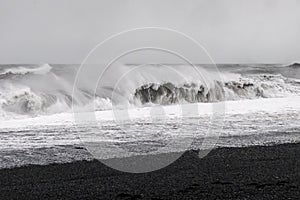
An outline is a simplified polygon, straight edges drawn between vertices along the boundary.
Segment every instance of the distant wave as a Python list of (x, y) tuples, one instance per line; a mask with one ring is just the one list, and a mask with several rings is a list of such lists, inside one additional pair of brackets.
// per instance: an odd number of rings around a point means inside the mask
[(39, 74), (39, 75), (48, 73), (53, 68), (48, 64), (44, 64), (38, 67), (23, 67), (21, 66), (4, 69), (3, 71), (0, 71), (0, 78), (9, 75), (17, 75), (34, 74)]
[(287, 67), (294, 68), (300, 68), (300, 63), (298, 62), (294, 62), (294, 63), (287, 65)]

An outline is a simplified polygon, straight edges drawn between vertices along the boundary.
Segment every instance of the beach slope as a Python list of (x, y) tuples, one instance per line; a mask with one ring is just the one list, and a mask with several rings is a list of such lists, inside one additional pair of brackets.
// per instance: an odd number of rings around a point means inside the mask
[(299, 156), (300, 148), (300, 144), (282, 144), (284, 145), (246, 147), (244, 148), (219, 148), (212, 151), (205, 158), (199, 159), (197, 151), (188, 151), (178, 160), (166, 168), (153, 172), (141, 174), (131, 174), (117, 171), (110, 168), (98, 161), (82, 161), (73, 163), (61, 164), (55, 164), (44, 166), (26, 166), (18, 168), (0, 170), (0, 199), (114, 199), (298, 199), (300, 196), (300, 161)]

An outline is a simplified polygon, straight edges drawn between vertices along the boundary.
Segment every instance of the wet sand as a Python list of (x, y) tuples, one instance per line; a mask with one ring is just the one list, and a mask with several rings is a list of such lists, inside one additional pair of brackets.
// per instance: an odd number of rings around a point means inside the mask
[(169, 166), (160, 170), (152, 172), (140, 174), (133, 174), (117, 171), (106, 166), (98, 161), (82, 161), (73, 163), (61, 164), (55, 164), (44, 166), (37, 166), (33, 165), (10, 169), (4, 169), (0, 170), (0, 199), (112, 199), (300, 199), (300, 144), (282, 144), (284, 145), (267, 146), (269, 147), (261, 146), (241, 148), (219, 148), (212, 151), (205, 157), (200, 159), (197, 151), (188, 151), (179, 159)]

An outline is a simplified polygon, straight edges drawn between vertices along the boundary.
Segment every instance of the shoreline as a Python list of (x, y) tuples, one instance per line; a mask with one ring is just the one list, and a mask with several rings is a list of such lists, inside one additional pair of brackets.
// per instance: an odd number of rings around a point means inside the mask
[(89, 161), (78, 161), (71, 163), (43, 165), (31, 165), (14, 168), (0, 169), (0, 199), (122, 199), (281, 199), (286, 198), (297, 199), (300, 195), (300, 161), (299, 157), (300, 143), (293, 143), (268, 146), (235, 147), (231, 148), (223, 147), (212, 150), (207, 156), (201, 159), (198, 156), (198, 151), (191, 150), (186, 152), (175, 162), (165, 168), (148, 173), (134, 174), (122, 172), (112, 169), (97, 160)]

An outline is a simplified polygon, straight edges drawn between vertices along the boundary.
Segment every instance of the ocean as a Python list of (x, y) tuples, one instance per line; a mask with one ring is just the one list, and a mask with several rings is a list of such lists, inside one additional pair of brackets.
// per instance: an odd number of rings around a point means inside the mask
[(97, 65), (91, 67), (87, 70), (82, 70), (79, 65), (50, 64), (34, 65), (0, 65), (0, 168), (8, 168), (31, 164), (65, 163), (80, 160), (119, 158), (140, 155), (157, 154), (184, 151), (190, 149), (209, 149), (222, 146), (237, 147), (256, 145), (269, 145), (296, 142), (300, 142), (300, 65), (296, 63), (291, 65), (275, 64), (218, 64), (217, 68), (210, 65), (158, 64), (137, 65), (133, 64), (122, 65), (109, 69), (101, 76), (92, 73)]

